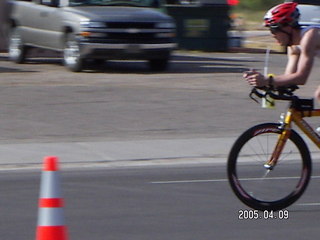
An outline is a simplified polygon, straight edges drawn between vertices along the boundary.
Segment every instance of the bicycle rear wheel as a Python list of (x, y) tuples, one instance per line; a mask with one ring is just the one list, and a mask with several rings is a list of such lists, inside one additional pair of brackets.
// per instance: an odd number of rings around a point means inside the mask
[(270, 158), (278, 140), (279, 135), (282, 131), (279, 124), (271, 123), (266, 123), (252, 127), (245, 132), (237, 139), (232, 148), (228, 158), (227, 172), (230, 185), (237, 197), (245, 204), (253, 209), (262, 210), (279, 210), (287, 207), (296, 201), (303, 193), (309, 182), (312, 168), (310, 154), (307, 146), (301, 137), (293, 129), (284, 147), (276, 166), (271, 170), (266, 169), (264, 165)]

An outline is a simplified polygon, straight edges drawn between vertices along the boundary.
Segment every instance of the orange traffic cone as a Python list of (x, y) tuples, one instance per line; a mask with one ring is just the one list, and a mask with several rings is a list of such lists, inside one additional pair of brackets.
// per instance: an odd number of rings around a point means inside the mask
[(60, 178), (58, 170), (58, 157), (45, 157), (44, 162), (43, 169), (41, 179), (40, 194), (39, 203), (38, 222), (36, 234), (36, 240), (67, 240), (67, 229), (65, 225), (63, 209), (64, 205), (63, 200), (61, 196), (60, 183)]

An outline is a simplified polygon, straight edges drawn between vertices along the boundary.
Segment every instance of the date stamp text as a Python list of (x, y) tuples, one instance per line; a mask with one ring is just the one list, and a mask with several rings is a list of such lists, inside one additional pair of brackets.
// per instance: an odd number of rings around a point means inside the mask
[(288, 210), (270, 211), (264, 210), (266, 211), (262, 211), (247, 209), (249, 210), (239, 210), (238, 213), (238, 219), (241, 220), (284, 220), (288, 220), (289, 218), (289, 212)]

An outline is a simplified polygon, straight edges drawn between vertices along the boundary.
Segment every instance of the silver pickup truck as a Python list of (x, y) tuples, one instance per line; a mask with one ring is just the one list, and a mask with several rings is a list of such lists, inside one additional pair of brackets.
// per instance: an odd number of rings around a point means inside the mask
[(11, 0), (11, 10), (9, 22), (10, 35), (9, 40), (9, 58), (16, 63), (21, 63), (25, 61), (28, 50), (33, 47), (55, 50), (63, 53), (63, 61), (65, 66), (72, 71), (82, 71), (87, 60), (128, 59), (147, 59), (152, 70), (165, 70), (168, 64), (172, 50), (176, 48), (175, 37), (175, 24), (173, 19), (161, 11), (161, 5), (160, 0), (41, 0), (23, 1)]

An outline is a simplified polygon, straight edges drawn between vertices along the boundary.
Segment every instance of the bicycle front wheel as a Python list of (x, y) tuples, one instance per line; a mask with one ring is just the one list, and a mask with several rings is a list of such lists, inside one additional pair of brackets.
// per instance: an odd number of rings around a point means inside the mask
[(279, 210), (287, 207), (296, 201), (302, 195), (308, 184), (311, 174), (311, 160), (309, 150), (303, 139), (293, 130), (292, 130), (276, 165), (271, 171), (263, 166), (270, 158), (276, 145), (278, 138), (282, 131), (279, 127), (281, 125), (274, 123), (265, 123), (250, 128), (239, 137), (234, 144), (229, 155), (227, 169), (228, 177), (231, 187), (238, 198), (245, 204), (253, 209), (262, 210)]

